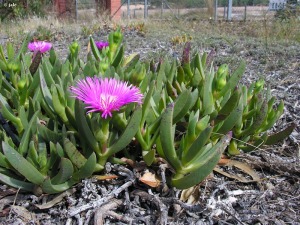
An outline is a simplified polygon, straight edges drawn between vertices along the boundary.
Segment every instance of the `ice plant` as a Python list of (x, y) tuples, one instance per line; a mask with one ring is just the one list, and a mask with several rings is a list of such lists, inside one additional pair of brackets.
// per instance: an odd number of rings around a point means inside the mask
[[(7, 43), (7, 53), (0, 44), (0, 73), (3, 85), (0, 85), (0, 122), (0, 182), (10, 186), (37, 194), (48, 193), (58, 193), (69, 189), (75, 184), (95, 173), (103, 170), (107, 161), (124, 164), (123, 157), (133, 160), (142, 160), (149, 166), (155, 163), (154, 170), (162, 158), (168, 163), (167, 182), (178, 189), (186, 189), (200, 183), (214, 168), (224, 151), (229, 156), (258, 149), (263, 144), (270, 145), (282, 140), (292, 132), (296, 125), (292, 125), (279, 132), (269, 135), (269, 131), (285, 110), (282, 101), (275, 108), (276, 98), (271, 96), (271, 88), (265, 88), (263, 79), (253, 83), (248, 87), (239, 83), (247, 65), (241, 63), (232, 74), (227, 65), (221, 65), (216, 72), (211, 60), (212, 53), (192, 56), (190, 44), (186, 42), (181, 62), (176, 59), (169, 62), (168, 56), (159, 62), (159, 66), (148, 73), (148, 69), (154, 63), (140, 61), (137, 53), (125, 58), (121, 32), (118, 30), (108, 35), (109, 47), (100, 53), (94, 41), (90, 36), (90, 44), (94, 59), (89, 53), (86, 63), (78, 58), (79, 46), (75, 41), (69, 48), (70, 52), (67, 60), (61, 61), (52, 48), (49, 55), (43, 55), (51, 45), (37, 43), (29, 45), (27, 39), (16, 55), (11, 43)], [(105, 74), (105, 77), (83, 77), (88, 74)], [(33, 54), (25, 54), (30, 45)], [(28, 70), (31, 55), (33, 56), (29, 75)], [(74, 81), (72, 88), (68, 84)], [(41, 118), (47, 123), (42, 123)]]
[(109, 43), (108, 42), (98, 41), (100, 42), (95, 42), (96, 45), (99, 50), (103, 50), (101, 49), (105, 48), (109, 46)]
[(112, 117), (112, 112), (117, 111), (123, 106), (133, 102), (141, 104), (143, 96), (138, 88), (127, 83), (113, 78), (102, 78), (96, 77), (92, 78), (88, 76), (87, 78), (77, 81), (77, 85), (70, 88), (71, 92), (73, 93), (76, 98), (82, 101), (86, 104), (86, 108), (89, 109), (88, 113), (93, 112), (99, 111), (102, 113), (101, 116), (106, 119), (108, 116)]
[(49, 42), (41, 41), (33, 41), (35, 42), (30, 42), (28, 45), (28, 49), (33, 52), (36, 52), (41, 51), (39, 52), (44, 53), (50, 50), (52, 46), (53, 45)]

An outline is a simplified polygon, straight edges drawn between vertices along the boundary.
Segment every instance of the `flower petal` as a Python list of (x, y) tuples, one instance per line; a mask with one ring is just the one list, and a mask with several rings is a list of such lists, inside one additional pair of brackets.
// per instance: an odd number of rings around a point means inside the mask
[(95, 42), (96, 45), (99, 50), (103, 50), (102, 49), (109, 46), (109, 43), (108, 42), (98, 41), (100, 42)]
[(35, 42), (30, 42), (28, 45), (28, 49), (33, 52), (38, 51), (40, 51), (42, 53), (49, 51), (52, 47), (52, 44), (50, 42), (40, 41), (33, 41)]
[(123, 106), (134, 102), (140, 104), (142, 104), (143, 95), (142, 95), (137, 87), (130, 85), (126, 82), (125, 82), (112, 78), (87, 77), (87, 78), (77, 81), (76, 86), (71, 86), (70, 90), (75, 97), (85, 103), (86, 107), (89, 111), (87, 112), (93, 112), (100, 111), (103, 118), (112, 117), (112, 112), (117, 111)]

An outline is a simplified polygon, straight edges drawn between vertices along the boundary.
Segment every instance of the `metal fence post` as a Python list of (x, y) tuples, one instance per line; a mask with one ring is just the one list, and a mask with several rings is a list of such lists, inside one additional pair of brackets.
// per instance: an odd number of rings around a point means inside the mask
[(136, 18), (136, 0), (134, 0), (134, 8), (133, 12), (134, 12), (133, 18)]
[(218, 7), (218, 0), (215, 0), (214, 9), (214, 21), (216, 22), (218, 18), (217, 17), (218, 11), (217, 13)]
[(244, 16), (244, 21), (248, 20), (247, 19), (247, 5), (245, 3)]
[(164, 1), (162, 0), (161, 3), (161, 19), (163, 19), (163, 11), (164, 5)]
[(232, 0), (228, 0), (227, 16), (227, 20), (230, 21), (232, 16)]
[(75, 19), (77, 23), (78, 17), (78, 0), (75, 0)]
[(148, 5), (147, 0), (144, 0), (144, 19), (147, 19), (148, 15), (148, 8), (147, 10)]
[(130, 19), (130, 0), (127, 0), (127, 19)]

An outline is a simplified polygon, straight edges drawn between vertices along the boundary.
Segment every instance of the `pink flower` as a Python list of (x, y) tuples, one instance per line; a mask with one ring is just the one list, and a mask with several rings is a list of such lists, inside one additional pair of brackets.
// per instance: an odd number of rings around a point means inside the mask
[(43, 41), (33, 41), (35, 42), (30, 42), (28, 45), (29, 50), (33, 52), (41, 51), (39, 52), (43, 53), (49, 51), (51, 49), (52, 45), (51, 43)]
[(99, 50), (103, 50), (101, 49), (105, 48), (109, 46), (109, 43), (108, 42), (98, 41), (100, 42), (95, 42), (96, 45)]
[(112, 117), (112, 112), (117, 111), (123, 106), (127, 104), (135, 102), (142, 105), (142, 100), (143, 96), (138, 88), (127, 83), (113, 78), (102, 78), (96, 77), (92, 78), (88, 77), (77, 81), (76, 86), (71, 86), (70, 89), (76, 98), (82, 101), (87, 105), (86, 108), (89, 109), (88, 113), (98, 111), (102, 112), (102, 118)]

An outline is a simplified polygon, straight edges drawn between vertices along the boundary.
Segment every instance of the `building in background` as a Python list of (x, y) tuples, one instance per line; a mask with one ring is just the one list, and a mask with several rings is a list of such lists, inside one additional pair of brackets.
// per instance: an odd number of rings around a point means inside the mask
[(300, 3), (300, 0), (270, 0), (269, 3), (269, 10), (272, 11), (276, 11), (285, 9), (288, 5), (291, 7), (295, 7), (296, 5)]

